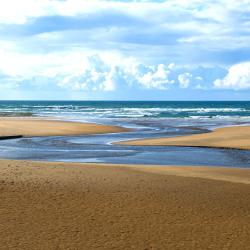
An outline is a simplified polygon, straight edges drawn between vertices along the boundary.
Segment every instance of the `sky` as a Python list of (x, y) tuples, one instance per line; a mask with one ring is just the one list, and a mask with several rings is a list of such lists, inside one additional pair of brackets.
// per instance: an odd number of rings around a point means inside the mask
[(219, 100), (250, 100), (250, 0), (154, 0), (126, 0), (122, 1), (106, 0), (0, 0), (0, 100), (11, 100)]

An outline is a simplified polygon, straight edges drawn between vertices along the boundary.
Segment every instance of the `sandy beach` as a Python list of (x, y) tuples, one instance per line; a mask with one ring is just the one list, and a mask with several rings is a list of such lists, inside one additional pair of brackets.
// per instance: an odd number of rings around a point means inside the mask
[(195, 0), (10, 0), (1, 2), (0, 9), (0, 250), (250, 250), (250, 0), (211, 0), (207, 1)]
[[(250, 242), (250, 195), (250, 170), (237, 168), (161, 166), (58, 163), (6, 160), (0, 160), (0, 225), (1, 249), (124, 249), (236, 249), (248, 249)], [(123, 128), (101, 125), (46, 120), (26, 119), (13, 119), (0, 119), (1, 135), (17, 135), (32, 136), (61, 135), (118, 132), (127, 131)], [(232, 141), (237, 147), (241, 144), (247, 148), (247, 141), (243, 144), (248, 127), (230, 128), (219, 129), (212, 133), (190, 137), (205, 136), (215, 142), (214, 134), (226, 135), (230, 134), (233, 139), (222, 141), (232, 147)]]
[(186, 146), (207, 147), (230, 148), (243, 149), (250, 150), (250, 126), (234, 126), (232, 127), (227, 127), (216, 129), (215, 131), (208, 133), (191, 135), (185, 136), (181, 136), (170, 138), (163, 138), (147, 139), (128, 141), (116, 143), (126, 145), (147, 146)]
[(110, 133), (130, 131), (128, 129), (115, 126), (103, 125), (92, 123), (88, 123), (72, 122), (56, 120), (51, 120), (43, 118), (0, 118), (0, 136), (12, 136), (21, 135), (25, 137), (36, 136), (51, 136), (74, 135), (93, 134)]
[(248, 249), (250, 242), (250, 219), (249, 215), (250, 207), (250, 184), (250, 173), (248, 169), (165, 167), (126, 166), (122, 165), (52, 163), (0, 160), (0, 187), (1, 191), (0, 214), (0, 221), (1, 249), (147, 249)]

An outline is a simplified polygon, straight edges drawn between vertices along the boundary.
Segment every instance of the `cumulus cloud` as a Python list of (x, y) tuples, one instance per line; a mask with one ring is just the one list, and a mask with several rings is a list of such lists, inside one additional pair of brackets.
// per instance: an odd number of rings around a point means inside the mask
[(175, 80), (169, 80), (169, 74), (171, 73), (170, 69), (172, 68), (172, 64), (168, 65), (160, 64), (155, 67), (149, 66), (144, 66), (145, 69), (142, 71), (140, 71), (140, 67), (137, 66), (137, 71), (135, 75), (133, 76), (135, 81), (137, 81), (141, 84), (147, 88), (167, 89), (165, 88), (167, 88), (169, 84), (173, 84)]
[(32, 88), (42, 89), (46, 87), (52, 89), (58, 88), (67, 89), (71, 91), (86, 92), (111, 92), (118, 91), (129, 88), (164, 90), (175, 88), (186, 88), (190, 87), (191, 79), (193, 84), (204, 82), (200, 75), (205, 74), (206, 68), (199, 70), (183, 67), (174, 63), (146, 63), (137, 58), (129, 56), (124, 56), (123, 54), (115, 52), (105, 52), (94, 55), (84, 50), (72, 50), (47, 53), (48, 54), (30, 54), (28, 55), (17, 50), (13, 47), (8, 48), (2, 44), (4, 48), (0, 49), (0, 69), (2, 73), (0, 76), (0, 85), (10, 86), (8, 88), (19, 88), (23, 89)]
[(87, 58), (87, 63), (85, 64), (85, 68), (75, 74), (71, 74), (65, 77), (59, 82), (59, 86), (69, 88), (76, 90), (107, 91), (114, 91), (117, 87), (136, 85), (149, 89), (167, 89), (168, 85), (173, 84), (175, 80), (170, 80), (169, 76), (173, 67), (173, 64), (166, 65), (162, 64), (156, 65), (149, 65), (143, 64), (139, 62), (133, 58), (126, 58), (119, 62), (111, 62), (100, 57), (96, 55)]
[(216, 79), (214, 82), (214, 86), (215, 88), (228, 89), (239, 90), (246, 89), (250, 89), (250, 62), (244, 62), (246, 63), (242, 63), (234, 65), (229, 68), (228, 73), (224, 78), (220, 79)]
[(192, 77), (192, 74), (186, 72), (186, 73), (181, 74), (178, 76), (178, 80), (180, 84), (180, 87), (183, 88), (187, 88), (189, 86), (191, 77)]
[[(8, 84), (8, 86), (19, 86), (23, 88), (28, 85), (29, 86), (41, 88), (49, 83), (51, 88), (55, 86), (68, 89), (75, 91), (113, 91), (131, 86), (135, 86), (147, 89), (165, 89), (174, 84), (174, 80), (171, 75), (174, 71), (174, 63), (166, 64), (147, 64), (133, 57), (126, 57), (118, 53), (108, 53), (106, 52), (101, 55), (96, 54), (92, 55), (83, 51), (68, 51), (44, 54), (33, 54), (27, 55), (15, 50), (5, 48), (0, 51), (0, 69), (2, 73), (0, 76), (0, 85)], [(11, 81), (14, 84), (10, 85)]]
[(63, 74), (59, 73), (56, 78), (58, 79), (58, 86), (65, 88), (69, 88), (73, 90), (97, 91), (115, 91), (116, 87), (120, 80), (120, 70), (117, 66), (113, 65), (106, 64), (99, 56), (95, 55), (95, 56), (88, 57), (85, 59), (85, 63), (81, 70), (77, 72), (72, 72), (65, 76)]

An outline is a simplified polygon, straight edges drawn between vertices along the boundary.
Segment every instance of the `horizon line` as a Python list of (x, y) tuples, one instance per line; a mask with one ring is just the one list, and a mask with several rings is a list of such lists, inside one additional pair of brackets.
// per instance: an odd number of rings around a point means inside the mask
[(250, 102), (250, 100), (210, 100), (110, 100), (106, 99), (102, 100), (79, 100), (59, 99), (60, 100), (47, 99), (49, 100), (43, 99), (36, 100), (32, 99), (16, 99), (18, 100), (12, 99), (8, 99), (4, 100), (0, 100), (0, 102), (17, 101), (15, 102), (21, 101), (19, 102), (26, 101), (30, 101), (51, 102), (74, 102)]

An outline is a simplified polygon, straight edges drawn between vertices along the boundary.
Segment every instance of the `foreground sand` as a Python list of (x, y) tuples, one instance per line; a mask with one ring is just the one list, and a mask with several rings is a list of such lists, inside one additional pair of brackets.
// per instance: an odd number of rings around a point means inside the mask
[(194, 146), (213, 147), (232, 148), (241, 149), (245, 149), (250, 150), (250, 126), (236, 126), (232, 127), (219, 128), (210, 133), (198, 134), (186, 136), (182, 136), (170, 138), (163, 138), (147, 139), (119, 142), (118, 144), (128, 145), (153, 146), (153, 145), (158, 146), (162, 145), (163, 146)]
[(1, 160), (0, 165), (0, 249), (126, 249), (226, 249), (249, 249), (250, 241), (250, 170), (246, 169), (182, 167), (157, 167), (110, 165), (48, 163)]
[(0, 118), (0, 136), (13, 136), (17, 135), (28, 136), (55, 136), (70, 135), (93, 134), (107, 133), (124, 132), (129, 130), (124, 128), (113, 126), (101, 125), (90, 123), (68, 122), (56, 120), (51, 120), (31, 118)]

